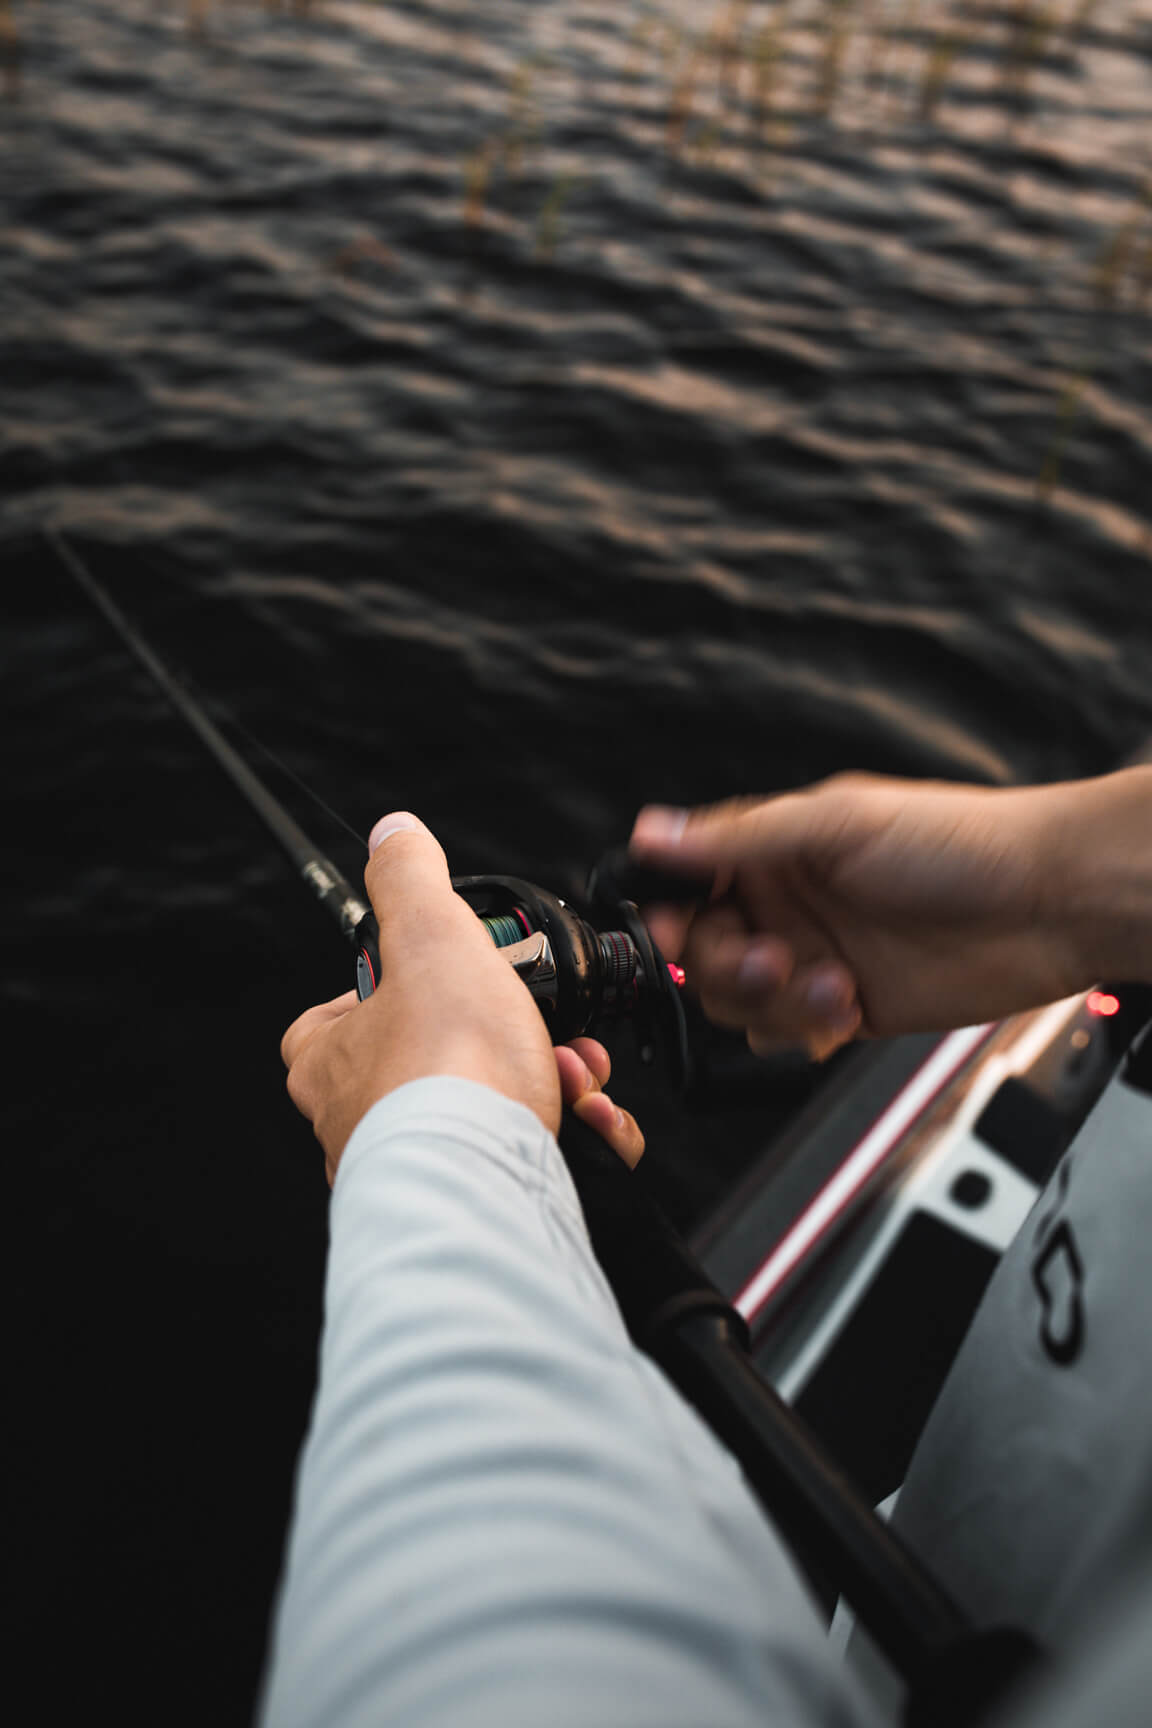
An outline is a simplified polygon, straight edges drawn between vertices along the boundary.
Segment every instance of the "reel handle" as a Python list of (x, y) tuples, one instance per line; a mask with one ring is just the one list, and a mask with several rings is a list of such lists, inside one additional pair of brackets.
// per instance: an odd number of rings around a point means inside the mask
[(378, 925), (373, 913), (367, 913), (355, 928), (354, 937), (357, 947), (356, 970), (356, 987), (358, 1000), (362, 1002), (374, 994), (379, 982), (381, 968), (378, 941)]
[(715, 878), (709, 873), (673, 870), (662, 866), (646, 864), (632, 857), (625, 846), (608, 851), (593, 869), (588, 881), (588, 896), (591, 901), (613, 904), (628, 900), (638, 905), (655, 904), (689, 905), (706, 903), (712, 896)]

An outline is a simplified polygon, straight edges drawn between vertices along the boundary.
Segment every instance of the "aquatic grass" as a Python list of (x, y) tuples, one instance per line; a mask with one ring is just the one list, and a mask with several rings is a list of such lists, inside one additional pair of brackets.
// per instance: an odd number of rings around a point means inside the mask
[(850, 0), (839, 0), (830, 7), (831, 15), (824, 24), (822, 45), (817, 62), (813, 112), (825, 119), (830, 115), (841, 87), (845, 57), (853, 26)]
[(710, 61), (713, 57), (713, 34), (717, 23), (714, 18), (712, 24), (701, 30), (680, 29), (666, 37), (663, 69), (668, 85), (668, 111), (665, 132), (666, 146), (673, 151), (679, 149), (685, 142), (690, 121), (694, 119), (698, 107), (706, 101), (703, 88)]
[(895, 34), (891, 26), (886, 22), (876, 22), (870, 34), (863, 70), (863, 81), (866, 89), (878, 84), (883, 88), (887, 66)]
[(520, 172), (526, 148), (535, 141), (539, 130), (539, 119), (535, 94), (536, 78), (541, 63), (529, 57), (516, 68), (510, 78), (508, 124), (501, 142), (503, 165), (509, 174), (515, 175)]
[[(1098, 250), (1091, 275), (1091, 294), (1101, 311), (1113, 308), (1124, 297), (1126, 285), (1130, 283), (1134, 305), (1141, 309), (1152, 286), (1152, 237), (1146, 226), (1152, 213), (1152, 177), (1143, 186), (1127, 216), (1106, 237)], [(1059, 483), (1065, 455), (1083, 406), (1085, 396), (1101, 356), (1089, 357), (1067, 378), (1058, 399), (1055, 429), (1037, 479), (1037, 501), (1046, 505)], [(1101, 323), (1100, 336), (1109, 327)]]
[(1047, 505), (1059, 483), (1065, 454), (1081, 410), (1085, 393), (1091, 378), (1092, 366), (1087, 362), (1082, 369), (1067, 379), (1057, 401), (1055, 430), (1037, 477), (1036, 488), (1036, 503)]
[(763, 141), (773, 101), (773, 88), (782, 51), (781, 28), (788, 0), (774, 7), (769, 22), (750, 30), (751, 0), (729, 0), (698, 33), (684, 31), (677, 37), (678, 57), (674, 65), (664, 62), (670, 83), (665, 138), (668, 150), (689, 152), (700, 160), (709, 160), (721, 141), (731, 138), (733, 125), (745, 114), (752, 141)]
[(882, 95), (887, 97), (887, 115), (893, 121), (905, 108), (906, 89), (911, 83), (911, 59), (914, 45), (919, 35), (921, 0), (907, 0), (889, 34), (891, 44), (907, 45), (909, 52), (903, 56), (897, 55), (897, 72), (886, 79)]
[(467, 226), (474, 229), (484, 226), (486, 221), (487, 201), (493, 169), (500, 152), (499, 140), (489, 139), (484, 142), (468, 160), (465, 167), (465, 199), (463, 211), (463, 218)]
[(1152, 236), (1149, 236), (1144, 243), (1142, 255), (1134, 269), (1134, 286), (1136, 303), (1142, 309), (1152, 292)]
[(674, 21), (667, 21), (660, 52), (663, 62), (665, 75), (667, 75), (673, 62), (678, 59), (686, 39), (691, 40), (690, 33), (681, 25)]
[[(197, 38), (208, 34), (210, 16), (218, 11), (218, 0), (185, 0), (185, 22), (189, 33)], [(321, 0), (248, 0), (252, 4), (258, 3), (263, 11), (270, 16), (280, 16), (287, 11), (298, 17), (311, 17)]]
[(922, 124), (929, 124), (934, 118), (938, 105), (946, 90), (957, 58), (965, 51), (971, 38), (969, 32), (954, 32), (942, 35), (926, 49), (917, 102), (917, 117)]
[(718, 92), (722, 97), (726, 88), (738, 94), (741, 69), (744, 63), (743, 40), (749, 9), (749, 0), (731, 0), (726, 9), (722, 7), (714, 19), (706, 38), (706, 49), (716, 63)]
[(628, 37), (629, 46), (631, 51), (623, 69), (625, 78), (631, 80), (637, 77), (642, 66), (644, 53), (652, 44), (656, 29), (656, 20), (649, 15), (638, 17), (634, 22)]
[(551, 262), (554, 256), (560, 232), (560, 219), (565, 205), (578, 183), (578, 177), (569, 171), (557, 175), (537, 217), (534, 247), (534, 254), (540, 261)]
[(6, 98), (15, 101), (21, 95), (23, 62), (23, 41), (9, 0), (0, 0), (0, 73)]
[(690, 55), (671, 92), (665, 131), (666, 146), (671, 153), (677, 151), (682, 145), (687, 124), (694, 108), (702, 58), (698, 49)]
[(1091, 27), (1100, 5), (1100, 0), (1074, 0), (1072, 10), (1064, 27), (1064, 36), (1070, 46), (1076, 45), (1080, 37)]
[(1131, 256), (1134, 236), (1130, 225), (1122, 224), (1106, 240), (1097, 255), (1092, 274), (1092, 297), (1100, 304), (1109, 304), (1115, 301), (1119, 292), (1121, 281)]
[(782, 61), (783, 47), (782, 35), (783, 19), (778, 16), (762, 26), (756, 37), (751, 53), (753, 76), (752, 91), (754, 131), (763, 144), (767, 142), (770, 122), (778, 133), (776, 97)]
[[(890, 16), (882, 2), (869, 8), (867, 15), (856, 20), (860, 48), (857, 84), (862, 108), (865, 104), (882, 127), (897, 126), (910, 110), (922, 119), (930, 119), (943, 93), (954, 62), (972, 38), (973, 28), (949, 17), (931, 19), (935, 34), (925, 47), (926, 28), (922, 23), (923, 0), (905, 0), (896, 16)], [(952, 6), (935, 10), (953, 12)]]
[(1146, 237), (1146, 227), (1152, 208), (1152, 179), (1138, 196), (1130, 213), (1105, 240), (1097, 255), (1092, 272), (1092, 294), (1098, 305), (1111, 305), (1122, 297), (1125, 278), (1130, 271), (1137, 303), (1142, 304), (1148, 290), (1152, 268), (1152, 238)]
[(1034, 0), (1017, 0), (1005, 26), (1007, 32), (1001, 69), (1002, 83), (1014, 106), (1019, 107), (1027, 103), (1032, 72), (1044, 56), (1057, 29), (1058, 21), (1054, 8)]
[(690, 141), (690, 147), (698, 164), (706, 167), (712, 164), (716, 148), (724, 134), (724, 127), (720, 121), (715, 119), (699, 127)]
[(330, 267), (334, 273), (346, 278), (355, 277), (361, 265), (372, 264), (389, 271), (395, 268), (397, 261), (395, 254), (379, 237), (369, 231), (357, 236), (335, 251), (330, 257)]
[[(691, 163), (711, 165), (720, 157), (767, 198), (800, 159), (783, 148), (790, 138), (817, 144), (821, 127), (867, 126), (884, 143), (910, 123), (934, 124), (964, 56), (976, 48), (982, 96), (995, 98), (996, 83), (1022, 104), (1033, 73), (1046, 54), (1082, 40), (1099, 11), (1099, 0), (1004, 0), (993, 10), (976, 0), (777, 0), (715, 0), (711, 6), (670, 14), (658, 0), (643, 0), (618, 37), (610, 39), (612, 72), (644, 79), (646, 120), (671, 154)], [(507, 110), (463, 159), (458, 221), (473, 230), (507, 216), (496, 195), (532, 164), (550, 106), (541, 88), (544, 68), (554, 64), (569, 91), (577, 91), (578, 76), (569, 65), (532, 52), (506, 74)], [(1088, 258), (1089, 292), (1099, 306), (1145, 305), (1152, 291), (1152, 240), (1145, 227), (1147, 199), (1111, 233), (1100, 238), (1098, 255)], [(520, 184), (518, 227), (523, 244), (540, 261), (554, 259), (578, 176), (572, 171), (539, 180), (532, 207), (524, 207), (529, 184)], [(1067, 384), (1055, 409), (1056, 433), (1041, 465), (1036, 487), (1046, 497), (1055, 488), (1084, 385)], [(0, 73), (10, 82), (17, 43), (15, 0), (0, 0)], [(230, 10), (229, 0), (182, 0), (191, 24), (201, 32)], [(386, 268), (386, 253), (353, 244), (338, 260), (339, 269)], [(231, 0), (232, 7), (264, 7), (270, 14), (311, 13), (314, 0)]]

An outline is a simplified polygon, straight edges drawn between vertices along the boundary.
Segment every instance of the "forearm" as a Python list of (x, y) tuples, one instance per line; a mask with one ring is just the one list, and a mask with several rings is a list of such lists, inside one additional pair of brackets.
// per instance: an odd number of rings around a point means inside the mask
[(1142, 765), (1097, 778), (1049, 789), (1052, 802), (1044, 830), (1046, 895), (1074, 946), (1083, 984), (1104, 980), (1152, 983), (1152, 767)]
[(424, 1081), (402, 1089), (371, 1110), (350, 1141), (335, 1187), (321, 1382), (304, 1457), (264, 1709), (265, 1728), (367, 1724), (588, 1724), (804, 1724), (824, 1728), (856, 1719), (827, 1655), (818, 1621), (776, 1536), (762, 1520), (736, 1467), (653, 1367), (633, 1350), (588, 1244), (577, 1202), (553, 1140), (527, 1111), (467, 1082)]

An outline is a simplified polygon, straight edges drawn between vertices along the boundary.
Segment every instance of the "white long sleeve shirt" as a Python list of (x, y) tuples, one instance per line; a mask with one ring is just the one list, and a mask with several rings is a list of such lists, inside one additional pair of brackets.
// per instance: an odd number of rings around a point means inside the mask
[(319, 1388), (298, 1475), (296, 1503), (262, 1704), (262, 1728), (568, 1728), (856, 1728), (867, 1710), (827, 1650), (822, 1624), (790, 1559), (729, 1455), (629, 1338), (591, 1249), (574, 1189), (554, 1139), (527, 1109), (470, 1081), (447, 1078), (413, 1082), (380, 1101), (359, 1124), (344, 1153), (334, 1190)]

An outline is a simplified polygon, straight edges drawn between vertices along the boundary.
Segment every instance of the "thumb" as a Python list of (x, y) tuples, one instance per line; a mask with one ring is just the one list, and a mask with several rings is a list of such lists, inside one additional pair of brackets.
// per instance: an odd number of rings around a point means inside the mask
[(369, 837), (370, 858), (365, 869), (365, 883), (379, 927), (382, 965), (387, 965), (387, 955), (407, 955), (458, 937), (463, 927), (470, 921), (480, 934), (480, 926), (469, 906), (453, 891), (445, 852), (427, 827), (411, 812), (393, 812), (377, 821)]

